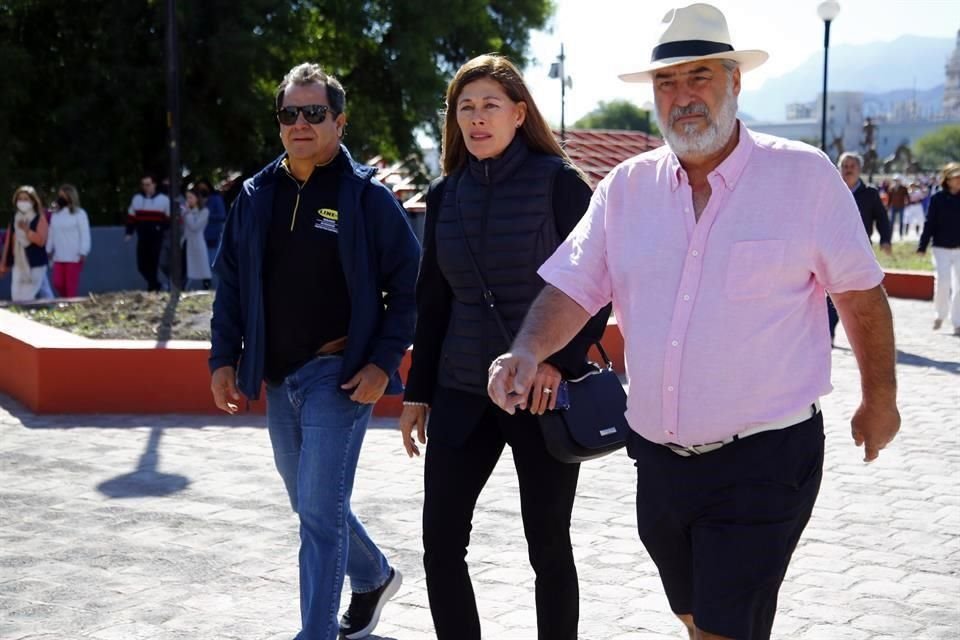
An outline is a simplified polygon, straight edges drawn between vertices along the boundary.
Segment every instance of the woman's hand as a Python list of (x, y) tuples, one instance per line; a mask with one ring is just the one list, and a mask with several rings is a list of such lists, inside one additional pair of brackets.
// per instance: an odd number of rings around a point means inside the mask
[(556, 392), (562, 378), (558, 369), (549, 363), (540, 363), (531, 389), (530, 404), (530, 412), (536, 415), (542, 415), (545, 411), (554, 409), (556, 405)]
[(21, 220), (16, 223), (17, 227), (25, 231), (29, 231), (29, 225), (25, 220)]
[(429, 407), (420, 405), (404, 405), (402, 411), (399, 421), (403, 445), (409, 457), (420, 456), (420, 450), (413, 438), (412, 430), (416, 427), (417, 439), (421, 444), (426, 444), (425, 430)]

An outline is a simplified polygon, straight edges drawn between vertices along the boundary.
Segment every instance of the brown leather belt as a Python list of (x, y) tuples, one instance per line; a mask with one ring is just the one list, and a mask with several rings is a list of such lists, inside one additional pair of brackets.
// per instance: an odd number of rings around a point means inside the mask
[(347, 337), (345, 336), (340, 338), (330, 341), (322, 345), (317, 351), (317, 355), (335, 355), (344, 351), (347, 343)]

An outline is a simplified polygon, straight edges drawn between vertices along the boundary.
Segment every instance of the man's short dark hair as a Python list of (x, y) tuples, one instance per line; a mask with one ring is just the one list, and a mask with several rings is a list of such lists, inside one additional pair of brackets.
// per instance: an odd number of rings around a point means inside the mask
[(299, 85), (320, 84), (325, 86), (330, 109), (336, 114), (343, 113), (345, 108), (345, 92), (339, 81), (333, 76), (326, 74), (319, 65), (312, 63), (301, 63), (289, 71), (278, 86), (275, 98), (276, 109), (279, 110), (283, 105), (283, 99), (286, 88), (291, 85)]

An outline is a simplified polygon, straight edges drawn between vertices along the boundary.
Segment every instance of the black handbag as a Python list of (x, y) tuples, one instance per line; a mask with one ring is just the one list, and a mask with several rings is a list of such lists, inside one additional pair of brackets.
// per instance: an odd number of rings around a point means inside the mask
[[(604, 360), (604, 367), (590, 361), (591, 371), (575, 379), (562, 380), (558, 388), (553, 392), (557, 394), (556, 408), (537, 417), (548, 452), (560, 462), (578, 463), (606, 455), (625, 446), (629, 427), (626, 417), (626, 394), (610, 360), (599, 341), (594, 343)], [(513, 338), (497, 308), (493, 292), (488, 288), (470, 247), (458, 205), (457, 212), (466, 250), (483, 293), (483, 299), (492, 312), (500, 330), (508, 345), (512, 344)]]
[(599, 342), (596, 346), (603, 357), (606, 366), (590, 363), (594, 370), (574, 379), (563, 380), (557, 392), (556, 409), (548, 411), (538, 419), (548, 452), (558, 461), (574, 463), (586, 461), (603, 456), (619, 449), (625, 445), (629, 427), (625, 416), (627, 397), (613, 366)]

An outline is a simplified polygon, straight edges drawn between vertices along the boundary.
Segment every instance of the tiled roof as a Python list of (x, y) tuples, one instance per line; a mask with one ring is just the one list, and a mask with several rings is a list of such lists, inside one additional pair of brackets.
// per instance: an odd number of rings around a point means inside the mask
[[(572, 160), (588, 177), (593, 187), (623, 160), (660, 146), (664, 143), (660, 138), (639, 131), (582, 129), (566, 129), (565, 140), (561, 143)], [(560, 131), (554, 131), (555, 135), (560, 139)]]

